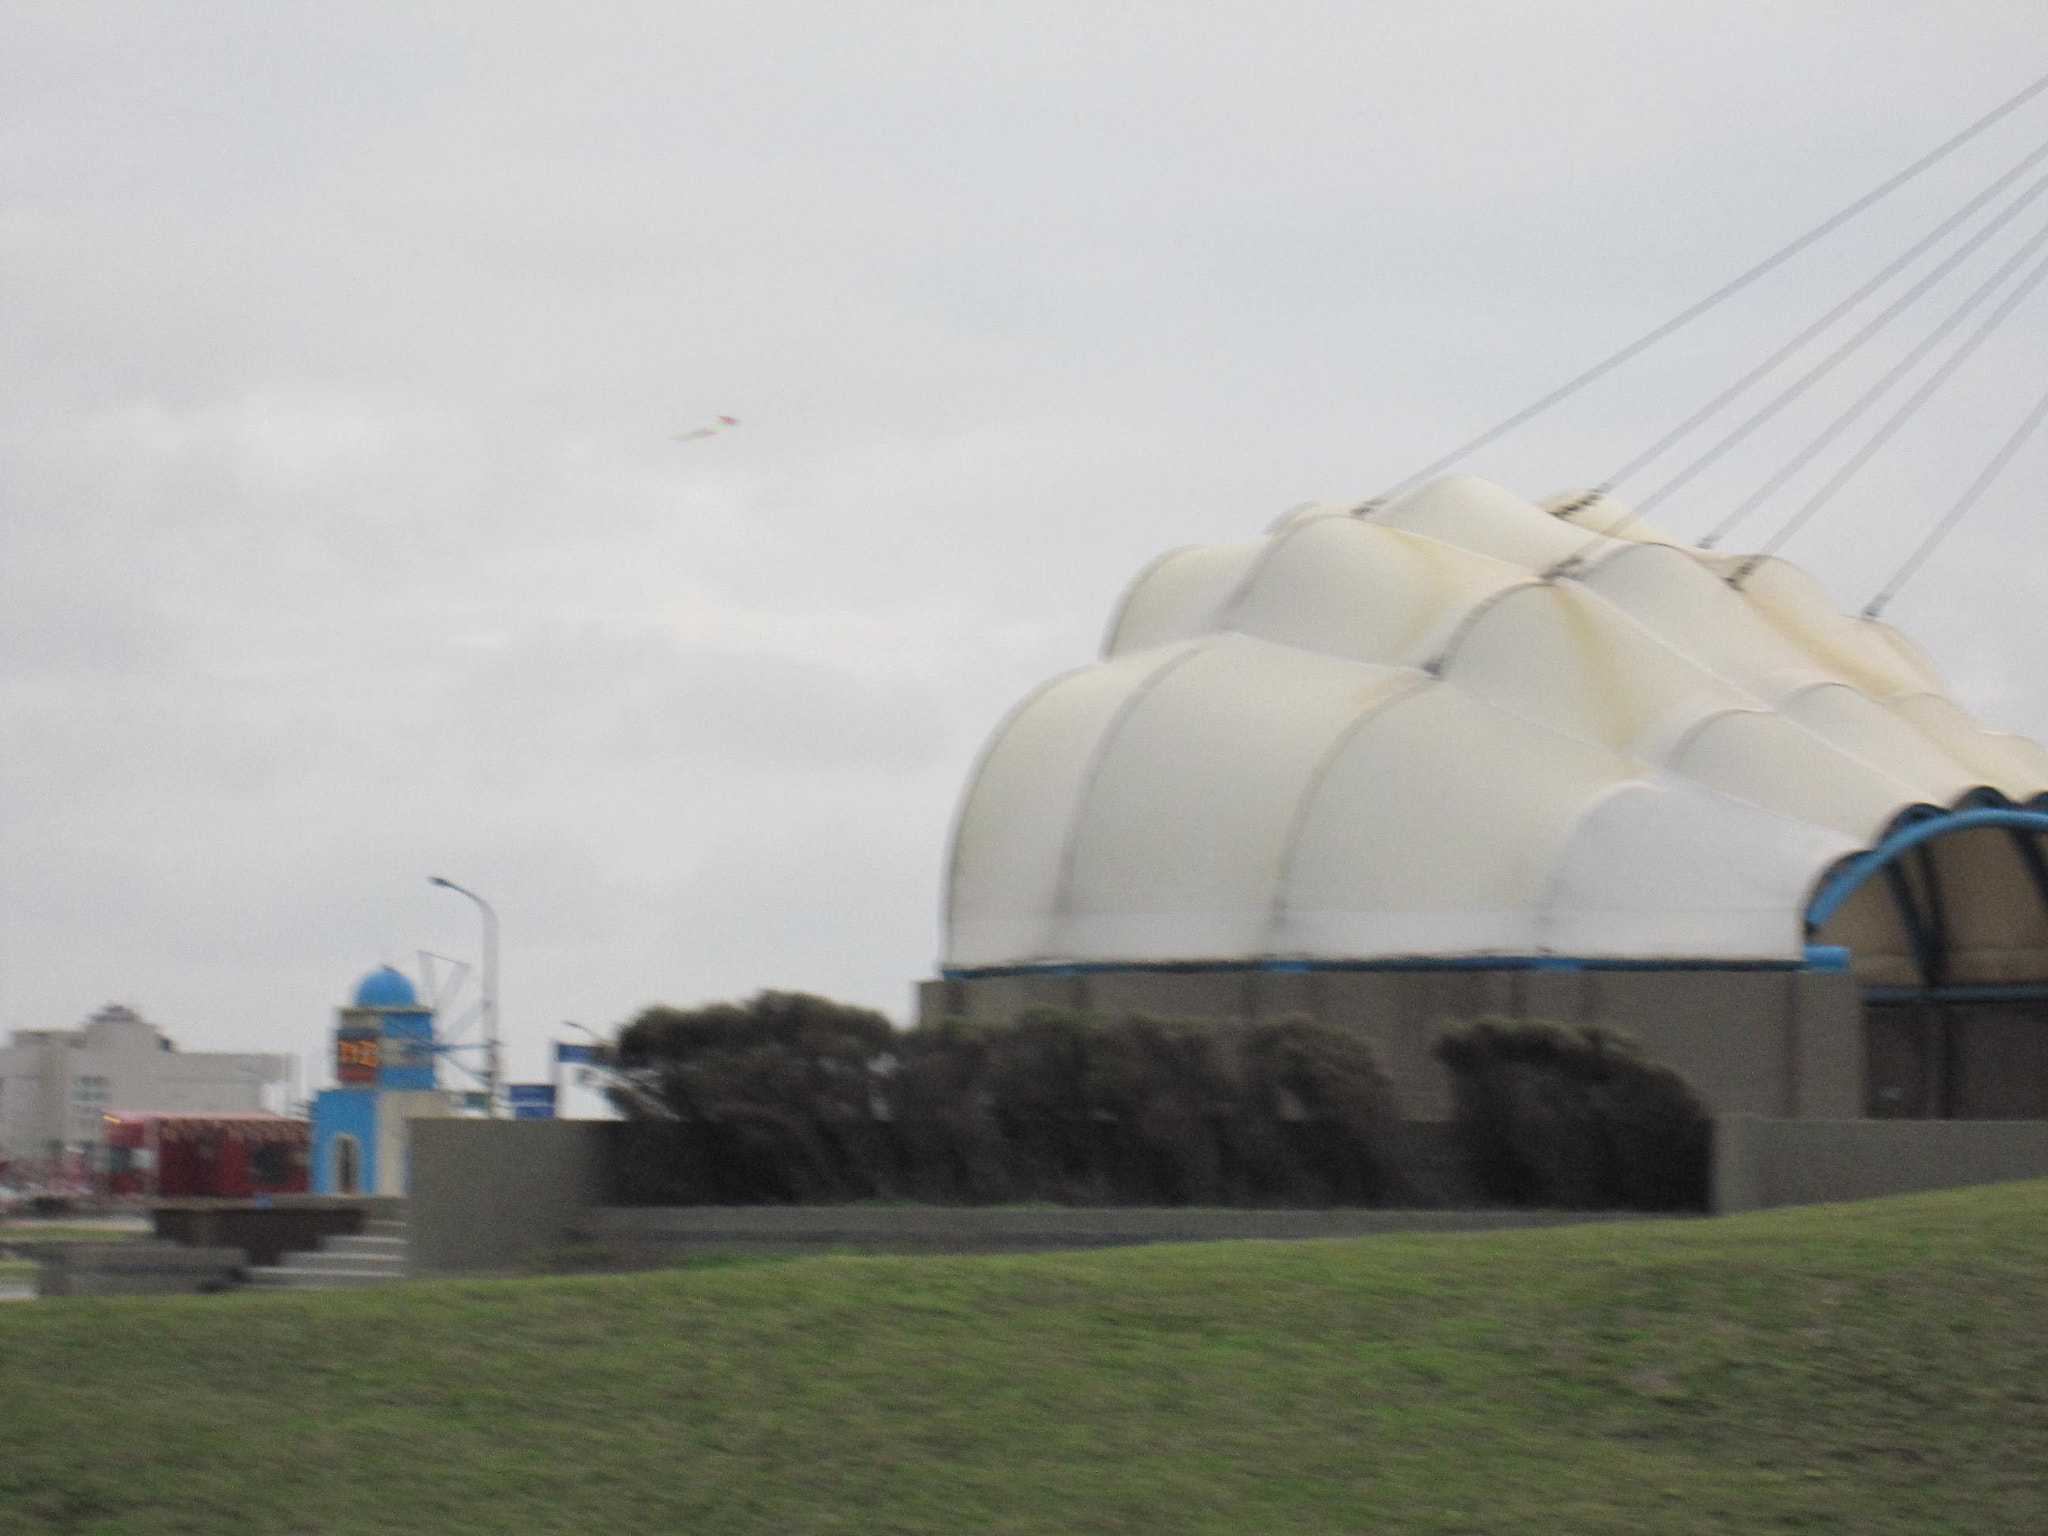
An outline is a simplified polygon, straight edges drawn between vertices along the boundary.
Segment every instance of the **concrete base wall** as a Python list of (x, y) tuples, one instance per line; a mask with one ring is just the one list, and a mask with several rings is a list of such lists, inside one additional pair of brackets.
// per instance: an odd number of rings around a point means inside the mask
[[(1441, 1209), (1262, 1210), (911, 1206), (606, 1208), (605, 1157), (616, 1123), (563, 1121), (420, 1120), (412, 1123), (412, 1195), (407, 1211), (410, 1264), (416, 1276), (523, 1272), (539, 1249), (581, 1242), (610, 1246), (632, 1261), (655, 1263), (677, 1252), (760, 1249), (824, 1252), (837, 1248), (952, 1252), (1031, 1251), (1234, 1238), (1339, 1237), (1398, 1231), (1473, 1231), (1614, 1219), (1613, 1214), (1471, 1208), (1457, 1178), (1438, 1176), (1418, 1196), (1456, 1202)], [(1408, 1139), (1420, 1167), (1446, 1158), (1441, 1126), (1410, 1126)]]
[(231, 1247), (185, 1247), (167, 1241), (143, 1240), (112, 1244), (63, 1244), (27, 1245), (23, 1249), (38, 1265), (36, 1292), (40, 1297), (206, 1293), (228, 1290), (237, 1285), (249, 1260), (245, 1250)]
[(150, 1209), (155, 1236), (190, 1248), (231, 1247), (247, 1251), (249, 1264), (276, 1265), (285, 1253), (315, 1250), (325, 1237), (359, 1234), (368, 1218), (401, 1213), (404, 1201), (394, 1199), (304, 1196), (274, 1198), (268, 1201), (191, 1199), (154, 1202)]
[(1718, 1215), (1779, 1206), (1849, 1201), (1912, 1192), (2048, 1177), (2048, 1121), (1771, 1120), (1737, 1116), (1715, 1122), (1713, 1208)]
[(1404, 1119), (1442, 1120), (1450, 1116), (1449, 1078), (1431, 1052), (1445, 1029), (1485, 1016), (1607, 1025), (1635, 1036), (1649, 1058), (1681, 1073), (1714, 1115), (1844, 1119), (1864, 1112), (1865, 1081), (1862, 1006), (1855, 982), (1848, 974), (1782, 970), (1465, 970), (1176, 971), (1133, 969), (1060, 975), (1045, 973), (933, 981), (919, 988), (920, 1017), (999, 1021), (1038, 1004), (1195, 1017), (1254, 1019), (1299, 1012), (1370, 1036), (1394, 1082)]
[[(574, 1243), (602, 1244), (654, 1262), (678, 1252), (758, 1249), (820, 1252), (837, 1248), (952, 1252), (1027, 1251), (1242, 1238), (1342, 1237), (1401, 1231), (1475, 1231), (1642, 1217), (1621, 1213), (1476, 1209), (1402, 1210), (1268, 1210), (949, 1207), (733, 1207), (615, 1208), (602, 1206), (607, 1122), (458, 1120), (415, 1122), (409, 1244), (415, 1274), (517, 1273), (539, 1249)], [(2048, 1176), (2048, 1122), (1803, 1120), (1736, 1116), (1716, 1119), (1713, 1210), (1725, 1214), (1774, 1206), (1832, 1202)]]
[(378, 1196), (400, 1198), (408, 1195), (410, 1125), (429, 1118), (452, 1118), (458, 1114), (459, 1095), (450, 1090), (378, 1088), (375, 1099), (377, 1150), (374, 1191)]
[(410, 1122), (411, 1195), (407, 1207), (409, 1262), (415, 1275), (518, 1272), (534, 1250), (565, 1242), (582, 1212), (599, 1204), (603, 1196), (603, 1141), (608, 1122), (563, 1120), (417, 1119)]

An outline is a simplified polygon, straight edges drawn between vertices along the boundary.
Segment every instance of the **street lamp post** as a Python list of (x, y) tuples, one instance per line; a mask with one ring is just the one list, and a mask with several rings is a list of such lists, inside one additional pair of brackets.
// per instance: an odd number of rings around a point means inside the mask
[(502, 1073), (498, 1013), (498, 922), (494, 909), (484, 898), (456, 883), (439, 876), (429, 876), (430, 883), (464, 896), (476, 904), (483, 918), (483, 948), (480, 1009), (485, 1049), (485, 1077), (488, 1115), (498, 1117)]

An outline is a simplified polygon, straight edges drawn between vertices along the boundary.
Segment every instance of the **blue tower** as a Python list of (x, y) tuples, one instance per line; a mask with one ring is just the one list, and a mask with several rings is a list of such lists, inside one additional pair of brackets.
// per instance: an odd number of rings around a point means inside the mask
[(319, 1194), (403, 1195), (406, 1191), (406, 1122), (412, 1119), (448, 1117), (456, 1113), (456, 1096), (439, 1090), (433, 1010), (420, 1002), (412, 980), (388, 964), (364, 976), (355, 989), (352, 1005), (337, 1010), (334, 1059), (337, 1087), (321, 1091), (313, 1105), (313, 1190)]
[(411, 979), (387, 965), (364, 977), (357, 987), (352, 1010), (344, 1010), (344, 1014), (371, 1015), (378, 1029), (380, 1045), (377, 1061), (377, 1087), (388, 1090), (430, 1090), (438, 1087), (432, 1010), (419, 1004)]

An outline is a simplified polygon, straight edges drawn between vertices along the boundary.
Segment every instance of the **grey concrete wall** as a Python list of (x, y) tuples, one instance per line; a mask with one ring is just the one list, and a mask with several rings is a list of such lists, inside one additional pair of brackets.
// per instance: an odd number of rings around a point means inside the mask
[(914, 1015), (919, 1020), (965, 1017), (965, 990), (963, 984), (939, 978), (917, 981), (914, 990), (915, 1006)]
[[(187, 1199), (152, 1203), (151, 1214), (155, 1236), (190, 1248), (231, 1247), (246, 1251), (249, 1264), (276, 1265), (286, 1253), (316, 1250), (325, 1237), (359, 1234), (363, 1229), (368, 1201), (354, 1197), (283, 1197), (273, 1202)], [(394, 1199), (383, 1204), (402, 1205)]]
[(1085, 994), (1084, 977), (1042, 973), (1018, 976), (978, 978), (973, 983), (953, 983), (953, 993), (964, 1009), (959, 1016), (976, 1019), (1009, 1018), (1028, 1007), (1040, 1005), (1078, 1007)]
[(1780, 1206), (1850, 1201), (1911, 1192), (2048, 1177), (2048, 1121), (1922, 1120), (1785, 1120), (1736, 1116), (1716, 1121), (1713, 1204), (1717, 1215)]
[(38, 1263), (36, 1294), (41, 1297), (185, 1293), (210, 1293), (234, 1288), (250, 1258), (240, 1247), (189, 1247), (152, 1239), (109, 1244), (61, 1243), (21, 1246)]
[(1648, 1057), (1684, 1075), (1714, 1116), (1845, 1117), (1862, 1114), (1865, 1090), (1862, 1008), (1855, 982), (1849, 974), (1774, 970), (1473, 970), (1149, 971), (1135, 968), (1060, 976), (975, 977), (931, 984), (919, 994), (924, 1017), (1006, 1018), (1034, 1003), (1203, 1017), (1258, 1018), (1300, 1012), (1369, 1036), (1393, 1079), (1404, 1119), (1440, 1120), (1450, 1115), (1449, 1079), (1431, 1052), (1445, 1029), (1485, 1016), (1607, 1025), (1637, 1037)]
[(1584, 973), (1595, 980), (1597, 1020), (1626, 1029), (1640, 1041), (1647, 1056), (1679, 1073), (1700, 1095), (1712, 1113), (1790, 1116), (1800, 1098), (1794, 1073), (1796, 1025), (1792, 1015), (1792, 972), (1623, 972)]
[(1867, 1041), (1861, 992), (1853, 977), (1846, 973), (1801, 973), (1793, 975), (1793, 1054), (1796, 1065), (1793, 1100), (1787, 1114), (1800, 1119), (1856, 1119), (1865, 1116), (1868, 1091)]
[(408, 1244), (412, 1273), (421, 1275), (520, 1271), (534, 1250), (566, 1241), (580, 1214), (602, 1200), (602, 1150), (607, 1122), (562, 1120), (419, 1119), (411, 1121)]
[(722, 1251), (823, 1252), (843, 1248), (908, 1252), (1038, 1252), (1169, 1242), (1352, 1237), (1400, 1232), (1468, 1232), (1646, 1218), (1618, 1213), (1504, 1210), (1245, 1210), (1133, 1208), (843, 1207), (736, 1207), (604, 1208), (585, 1213), (580, 1232), (587, 1240), (648, 1259), (664, 1254)]
[(1254, 977), (1248, 972), (1188, 972), (1128, 970), (1090, 973), (1074, 979), (1082, 983), (1080, 1006), (1108, 1012), (1137, 1011), (1172, 1017), (1205, 1014), (1240, 1018), (1249, 1016), (1253, 1005), (1249, 984)]
[(1513, 972), (1313, 971), (1256, 975), (1255, 1007), (1235, 1016), (1222, 1006), (1205, 1011), (1207, 1016), (1276, 1017), (1297, 1012), (1369, 1037), (1394, 1084), (1402, 1118), (1415, 1121), (1443, 1121), (1451, 1112), (1448, 1076), (1432, 1056), (1435, 1043), (1448, 1028), (1488, 1014), (1514, 1015)]
[[(1177, 1241), (1355, 1236), (1398, 1231), (1469, 1231), (1627, 1218), (1613, 1213), (1482, 1210), (1266, 1210), (949, 1207), (701, 1207), (626, 1209), (603, 1207), (602, 1160), (607, 1128), (603, 1122), (424, 1120), (415, 1123), (410, 1239), (415, 1274), (504, 1273), (522, 1270), (535, 1249), (580, 1241), (661, 1250), (864, 1248), (922, 1251), (1030, 1251)], [(1722, 1214), (1775, 1206), (1830, 1202), (2048, 1176), (2048, 1122), (1823, 1120), (1730, 1116), (1715, 1121), (1714, 1210)]]

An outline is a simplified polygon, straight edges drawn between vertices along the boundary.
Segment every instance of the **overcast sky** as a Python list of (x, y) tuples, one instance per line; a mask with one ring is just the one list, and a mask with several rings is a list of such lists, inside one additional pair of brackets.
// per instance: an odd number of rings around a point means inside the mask
[[(504, 920), (504, 1019), (522, 1077), (569, 1018), (605, 1030), (641, 1007), (800, 987), (908, 1014), (911, 984), (932, 969), (946, 828), (973, 754), (1024, 690), (1089, 658), (1123, 584), (1169, 546), (1246, 537), (1301, 500), (1370, 495), (1713, 288), (2048, 70), (2048, 9), (2035, 0), (1763, 0), (932, 4), (0, 3), (0, 1029), (68, 1026), (110, 999), (136, 1004), (189, 1048), (299, 1050), (320, 1077), (331, 1010), (377, 961), (476, 956), (476, 912), (425, 879), (441, 873), (490, 897)], [(1533, 497), (1598, 480), (2048, 130), (2041, 102), (1778, 278), (1468, 466)], [(1890, 612), (1994, 724), (2048, 735), (2048, 631), (2036, 444)], [(2045, 324), (2031, 308), (1788, 554), (1857, 605), (1979, 467), (2041, 388)], [(1665, 519), (1697, 535), (1767, 468), (1781, 445), (1705, 478)], [(745, 425), (706, 442), (673, 438), (717, 412)]]

